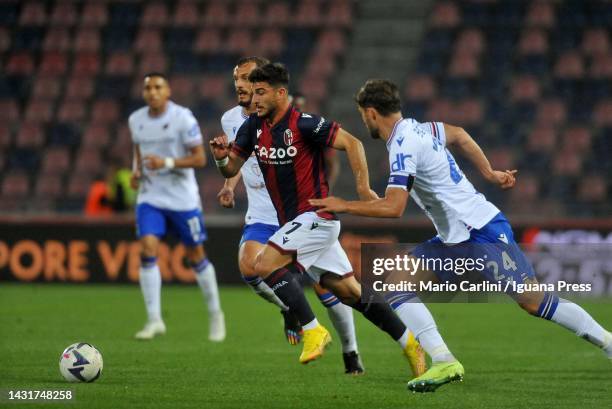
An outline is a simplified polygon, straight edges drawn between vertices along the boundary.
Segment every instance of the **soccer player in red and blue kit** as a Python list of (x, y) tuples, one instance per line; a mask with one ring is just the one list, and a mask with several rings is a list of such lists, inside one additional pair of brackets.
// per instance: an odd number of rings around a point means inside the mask
[[(354, 277), (347, 256), (338, 241), (340, 223), (333, 213), (316, 213), (316, 208), (307, 202), (311, 197), (324, 198), (328, 196), (328, 183), (325, 176), (324, 161), (324, 149), (329, 146), (346, 151), (354, 176), (360, 198), (371, 198), (377, 196), (370, 189), (366, 159), (362, 143), (335, 123), (313, 114), (301, 113), (291, 106), (288, 99), (289, 74), (283, 64), (271, 63), (254, 69), (249, 76), (254, 92), (253, 98), (257, 111), (248, 118), (238, 131), (234, 145), (230, 149), (224, 137), (215, 138), (209, 143), (219, 169), (225, 178), (234, 176), (254, 151), (282, 227), (271, 237), (257, 259), (255, 270), (283, 302), (295, 313), (304, 330), (304, 344), (300, 362), (307, 363), (321, 356), (326, 346), (331, 340), (329, 333), (316, 319), (294, 274), (306, 272), (316, 281), (336, 295), (341, 301), (359, 311), (369, 320), (396, 340), (412, 362), (415, 356), (422, 356), (422, 350), (406, 327), (383, 300), (361, 301), (361, 287)], [(412, 370), (417, 373), (425, 369), (424, 359), (421, 366)]]

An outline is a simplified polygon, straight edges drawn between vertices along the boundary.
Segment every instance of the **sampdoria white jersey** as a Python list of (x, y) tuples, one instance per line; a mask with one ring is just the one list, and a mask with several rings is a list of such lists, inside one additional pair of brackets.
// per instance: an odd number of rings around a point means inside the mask
[[(197, 121), (189, 109), (169, 101), (165, 112), (160, 117), (151, 117), (146, 106), (132, 113), (129, 118), (129, 126), (133, 143), (139, 146), (141, 157), (148, 155), (156, 155), (162, 157), (180, 158), (188, 155), (190, 148), (202, 144), (202, 135)], [(182, 211), (192, 210), (201, 208), (201, 203), (198, 187), (193, 168), (182, 168), (150, 170), (143, 166), (141, 180), (136, 203), (147, 203), (153, 206), (169, 210)]]
[(397, 122), (387, 143), (389, 153), (390, 175), (388, 187), (409, 190), (412, 185), (411, 195), (432, 221), (442, 241), (446, 243), (457, 243), (468, 240), (470, 228), (481, 229), (500, 211), (481, 194), (477, 192), (456, 163), (451, 153), (446, 148), (446, 139), (443, 123), (439, 122), (420, 123), (412, 119), (403, 119)]
[[(245, 218), (245, 224), (261, 223), (278, 226), (277, 214), (266, 187), (263, 176), (256, 158), (253, 154), (244, 164), (241, 170), (242, 176), (246, 189), (248, 201), (248, 209)], [(249, 116), (245, 115), (241, 106), (237, 106), (224, 113), (221, 119), (221, 125), (230, 142), (234, 141), (238, 130)]]

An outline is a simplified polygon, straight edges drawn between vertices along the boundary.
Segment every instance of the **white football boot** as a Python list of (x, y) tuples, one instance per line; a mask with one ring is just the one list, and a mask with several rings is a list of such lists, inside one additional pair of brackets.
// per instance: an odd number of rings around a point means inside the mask
[(143, 329), (135, 334), (135, 338), (139, 340), (149, 340), (153, 338), (158, 335), (162, 335), (166, 333), (166, 329), (165, 325), (163, 321), (159, 320), (160, 321), (154, 321), (146, 323)]
[(221, 342), (225, 339), (226, 335), (226, 330), (224, 316), (223, 312), (220, 311), (209, 314), (209, 340), (215, 342)]

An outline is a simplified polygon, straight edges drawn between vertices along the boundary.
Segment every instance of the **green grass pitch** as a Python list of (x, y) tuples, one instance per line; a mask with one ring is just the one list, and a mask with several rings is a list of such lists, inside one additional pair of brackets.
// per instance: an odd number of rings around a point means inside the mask
[[(444, 386), (433, 394), (414, 394), (406, 391), (405, 384), (410, 379), (408, 366), (396, 344), (360, 316), (356, 316), (359, 346), (366, 369), (364, 377), (344, 376), (339, 343), (335, 342), (322, 359), (304, 367), (297, 362), (301, 347), (290, 347), (283, 338), (280, 316), (274, 307), (258, 298), (246, 287), (223, 287), (221, 296), (227, 322), (228, 337), (225, 343), (213, 344), (207, 340), (207, 320), (204, 305), (197, 287), (167, 286), (162, 289), (163, 311), (168, 330), (168, 334), (149, 342), (133, 341), (132, 336), (144, 324), (144, 310), (138, 286), (19, 285), (2, 283), (0, 287), (0, 388), (55, 389), (70, 387), (76, 392), (76, 402), (69, 404), (0, 404), (4, 407), (137, 408), (309, 408), (393, 408), (612, 408), (612, 365), (600, 351), (554, 324), (528, 316), (512, 304), (434, 304), (430, 307), (447, 342), (466, 368), (465, 382)], [(93, 384), (69, 384), (63, 381), (58, 369), (59, 356), (64, 347), (76, 341), (90, 342), (102, 351), (105, 368), (100, 379)], [(608, 328), (612, 328), (611, 304), (591, 303), (583, 306)], [(320, 320), (332, 330), (327, 314), (309, 289), (310, 299)]]

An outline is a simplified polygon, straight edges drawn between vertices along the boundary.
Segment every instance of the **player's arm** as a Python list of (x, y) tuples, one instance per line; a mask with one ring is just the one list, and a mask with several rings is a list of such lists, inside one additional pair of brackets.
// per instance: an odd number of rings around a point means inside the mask
[(133, 144), (133, 158), (132, 173), (130, 181), (130, 184), (133, 189), (138, 189), (140, 179), (142, 175), (141, 173), (142, 165), (142, 160), (140, 150), (138, 144)]
[(234, 191), (241, 177), (241, 172), (238, 172), (235, 176), (225, 179), (224, 186), (217, 195), (220, 205), (226, 208), (233, 208), (235, 204), (234, 197)]
[(155, 155), (145, 155), (142, 159), (144, 164), (148, 169), (155, 170), (165, 168), (171, 169), (172, 168), (201, 168), (205, 166), (206, 162), (206, 158), (202, 144), (196, 145), (188, 148), (189, 154), (186, 156), (178, 158), (165, 157), (165, 158)]
[(249, 152), (248, 154), (235, 144), (232, 149), (227, 142), (227, 137), (223, 135), (213, 138), (210, 142), (210, 147), (217, 167), (221, 173), (226, 178), (232, 178), (238, 174), (246, 159), (244, 157), (248, 158)]
[(355, 137), (340, 127), (337, 132), (332, 142), (331, 146), (336, 149), (345, 151), (355, 179), (356, 187), (360, 199), (365, 200), (377, 198), (376, 193), (371, 190), (369, 182), (369, 175), (364, 147), (362, 143)]
[(327, 171), (327, 178), (330, 190), (332, 190), (339, 175), (340, 170), (340, 166), (339, 159), (336, 154), (336, 150), (327, 148), (324, 154), (324, 158), (325, 164)]
[(326, 212), (347, 213), (360, 216), (376, 217), (381, 218), (398, 218), (403, 215), (408, 199), (409, 195), (408, 191), (400, 188), (387, 188), (384, 197), (371, 200), (348, 201), (337, 197), (329, 197), (322, 199), (312, 199), (309, 201), (311, 205), (320, 207), (316, 212)]
[(480, 147), (468, 133), (463, 128), (450, 125), (444, 123), (444, 130), (446, 137), (446, 145), (457, 151), (463, 156), (467, 158), (478, 170), (484, 178), (490, 182), (498, 185), (503, 189), (508, 189), (513, 187), (515, 183), (515, 175), (518, 170), (510, 170), (500, 171), (494, 170), (486, 156)]

